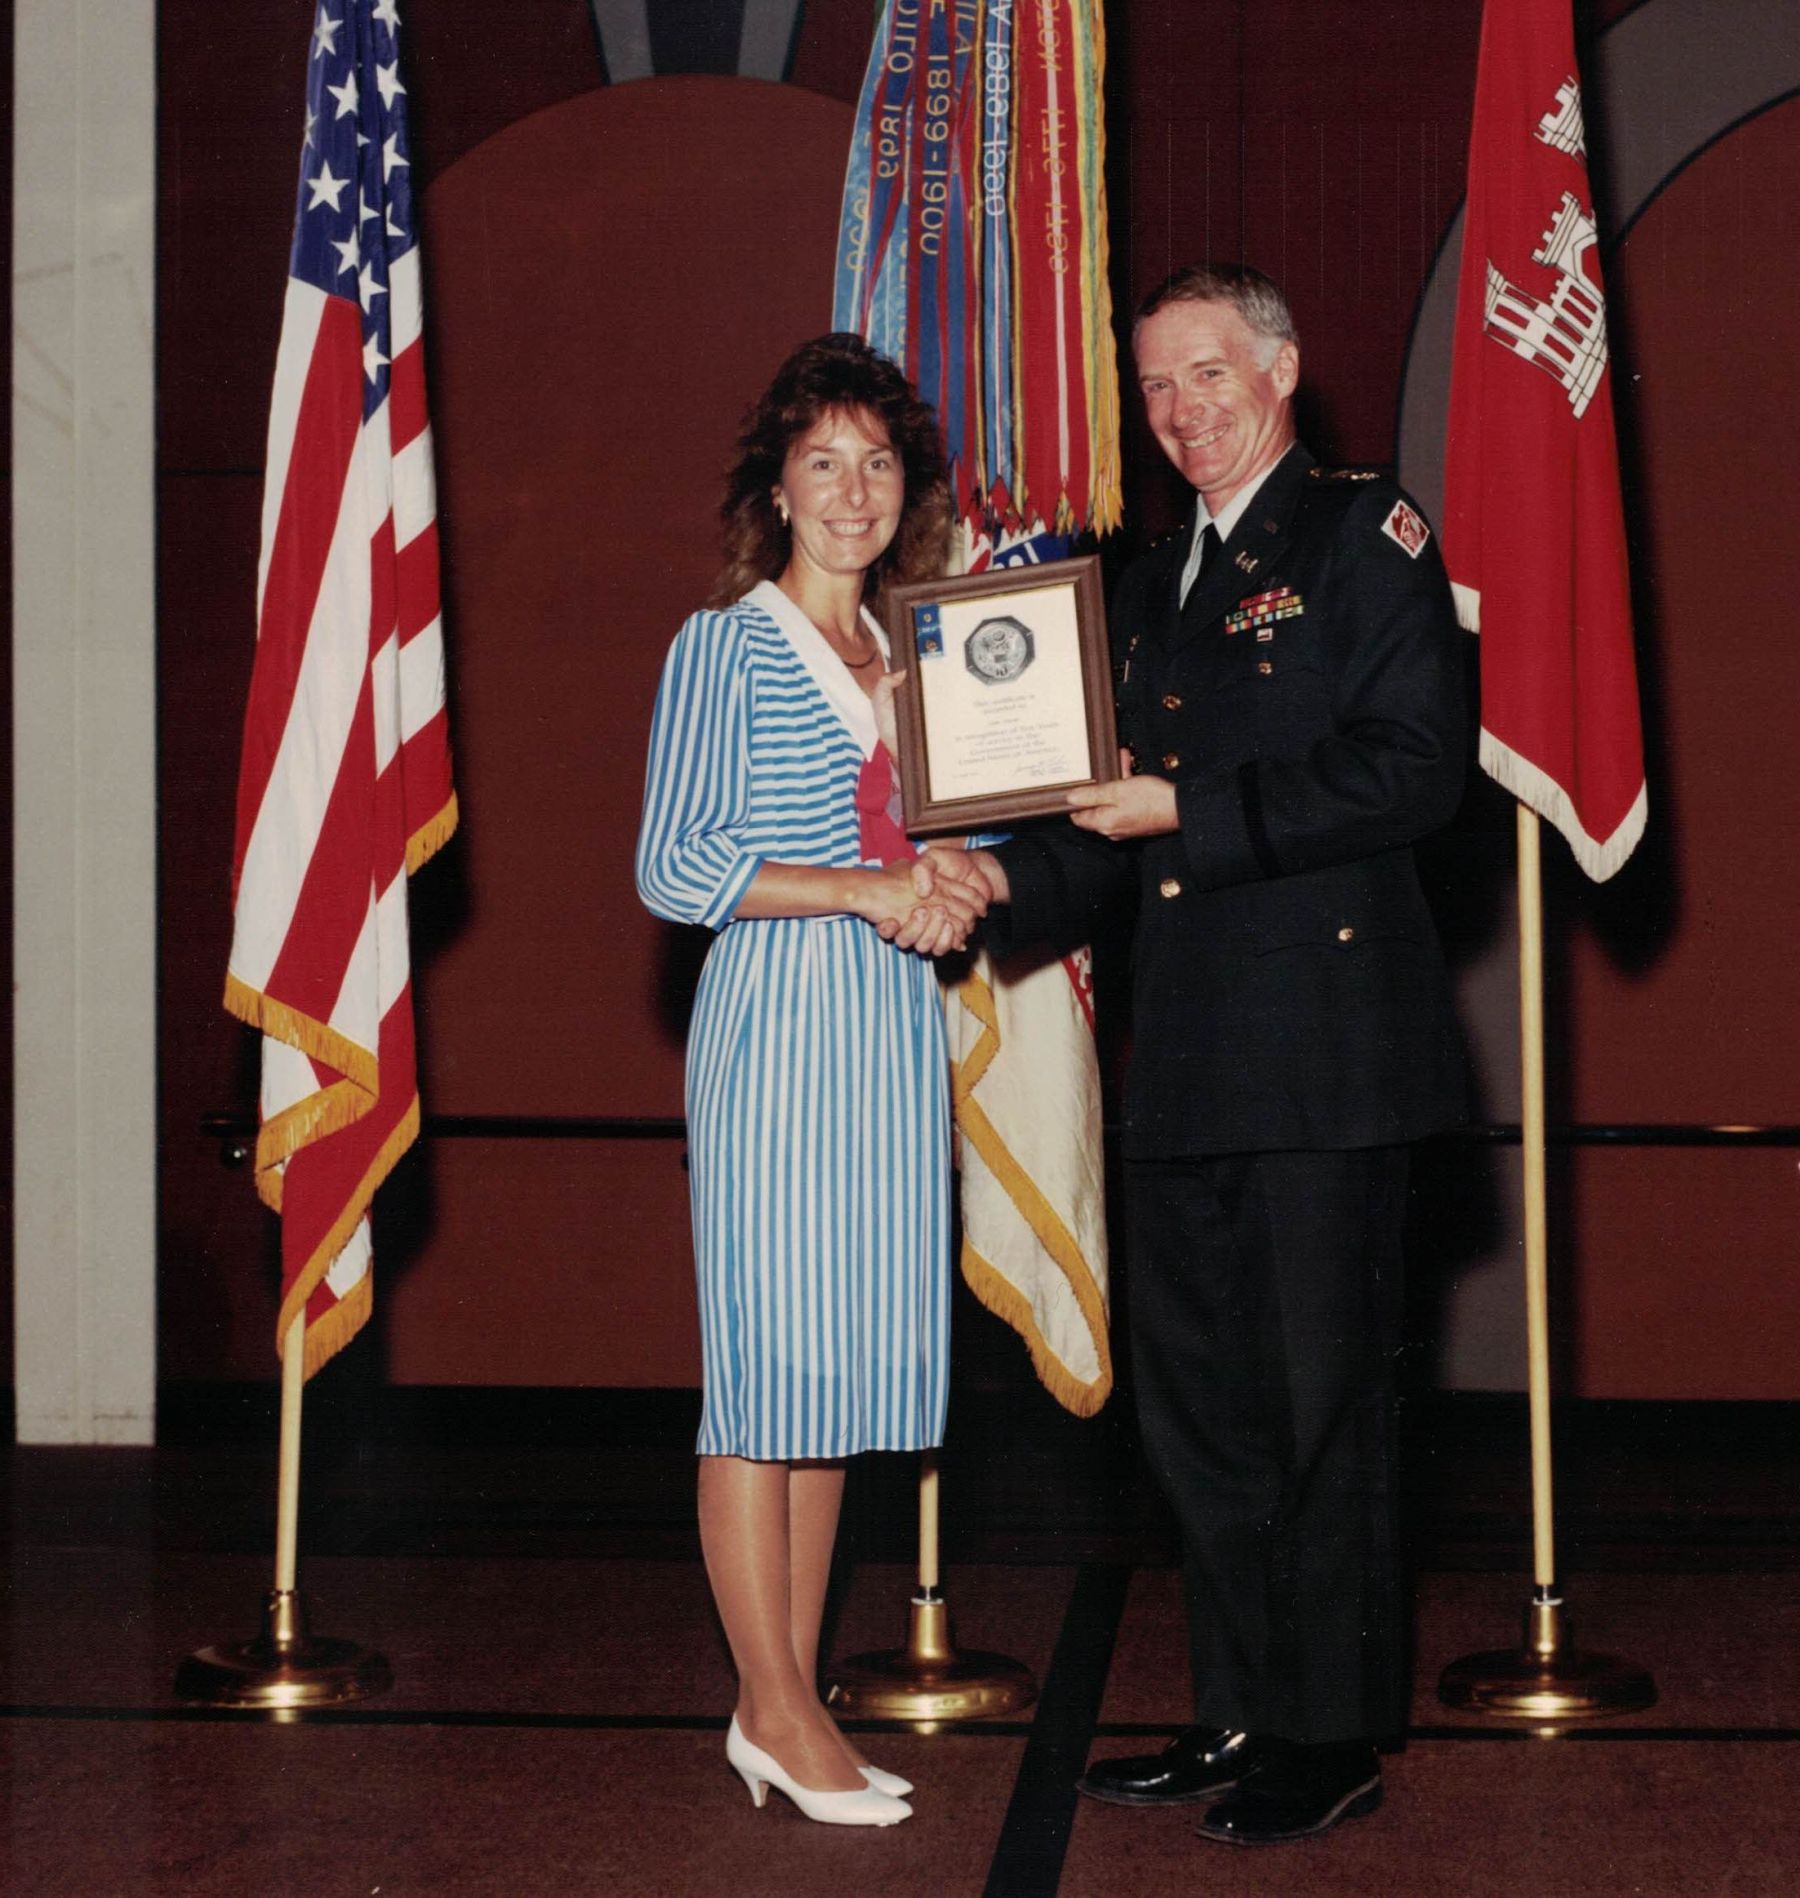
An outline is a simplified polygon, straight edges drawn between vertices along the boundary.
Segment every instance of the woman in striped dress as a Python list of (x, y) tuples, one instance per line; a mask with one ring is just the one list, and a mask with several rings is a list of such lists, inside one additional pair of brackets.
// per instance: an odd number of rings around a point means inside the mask
[(948, 491), (936, 422), (899, 372), (852, 335), (805, 344), (784, 364), (746, 422), (723, 510), (728, 560), (710, 606), (685, 622), (666, 661), (653, 722), (637, 872), (640, 897), (659, 916), (716, 930), (691, 1019), (686, 1091), (704, 1378), (698, 1510), (708, 1573), (740, 1678), (727, 1752), (759, 1804), (773, 1782), (815, 1819), (885, 1825), (907, 1816), (906, 1784), (867, 1765), (838, 1732), (816, 1695), (818, 1637), (847, 1455), (937, 1445), (945, 1411), (949, 1254), (949, 1107), (941, 1006), (930, 957), (961, 946), (986, 897), (950, 852), (915, 857), (899, 825), (890, 755), (880, 735), (893, 692), (882, 632), (864, 604), (884, 582), (941, 573), (949, 529)]

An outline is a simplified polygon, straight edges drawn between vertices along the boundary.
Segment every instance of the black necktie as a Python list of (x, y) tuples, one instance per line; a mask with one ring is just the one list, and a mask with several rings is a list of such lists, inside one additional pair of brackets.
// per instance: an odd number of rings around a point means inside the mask
[(1220, 546), (1220, 537), (1215, 523), (1209, 520), (1202, 530), (1199, 540), (1199, 559), (1194, 571), (1194, 575), (1183, 604), (1184, 608), (1193, 602), (1203, 586)]

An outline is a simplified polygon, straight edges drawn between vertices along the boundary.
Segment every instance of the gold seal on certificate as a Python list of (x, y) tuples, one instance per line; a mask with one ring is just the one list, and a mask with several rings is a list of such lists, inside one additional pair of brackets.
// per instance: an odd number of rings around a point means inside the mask
[(883, 608), (894, 664), (907, 668), (897, 698), (901, 780), (906, 829), (914, 834), (987, 829), (1065, 809), (1064, 793), (1075, 786), (1109, 781), (1119, 776), (1109, 662), (1097, 556), (998, 569), (960, 578), (908, 584), (889, 589)]

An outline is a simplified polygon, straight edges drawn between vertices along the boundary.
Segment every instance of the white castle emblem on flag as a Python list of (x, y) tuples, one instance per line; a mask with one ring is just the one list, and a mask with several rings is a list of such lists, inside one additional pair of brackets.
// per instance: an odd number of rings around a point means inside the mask
[(1536, 128), (1536, 136), (1543, 142), (1571, 156), (1585, 159), (1584, 125), (1579, 86), (1572, 74), (1558, 89), (1555, 108), (1545, 114)]
[(1532, 260), (1556, 270), (1559, 279), (1547, 303), (1519, 290), (1489, 261), (1483, 327), (1497, 342), (1555, 377), (1562, 384), (1577, 419), (1584, 413), (1605, 371), (1608, 356), (1603, 295), (1583, 267), (1584, 257), (1598, 243), (1595, 222), (1572, 194), (1564, 193), (1559, 211)]

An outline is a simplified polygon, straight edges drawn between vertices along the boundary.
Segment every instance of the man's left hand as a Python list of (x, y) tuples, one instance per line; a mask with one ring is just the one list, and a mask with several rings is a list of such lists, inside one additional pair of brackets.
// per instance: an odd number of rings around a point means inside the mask
[(1073, 824), (1116, 842), (1171, 833), (1180, 829), (1175, 784), (1156, 776), (1130, 776), (1111, 783), (1078, 788), (1066, 794)]

